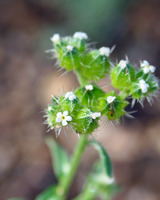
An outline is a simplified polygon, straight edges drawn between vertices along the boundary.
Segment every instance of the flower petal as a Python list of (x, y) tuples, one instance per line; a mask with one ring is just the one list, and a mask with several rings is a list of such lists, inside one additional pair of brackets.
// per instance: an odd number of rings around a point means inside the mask
[(62, 121), (61, 118), (57, 117), (56, 118), (56, 122), (58, 122), (58, 123)]
[(102, 47), (98, 50), (100, 51), (100, 55), (109, 57), (109, 56), (111, 52), (110, 48), (106, 47)]
[(70, 116), (66, 116), (66, 120), (68, 121), (72, 121), (72, 117)]
[(58, 112), (57, 115), (58, 118), (61, 118), (62, 117), (62, 113), (60, 112)]
[(93, 86), (91, 85), (86, 85), (85, 88), (87, 90), (93, 90)]
[(144, 67), (143, 70), (144, 74), (150, 73), (149, 72), (149, 68), (148, 67)]
[(108, 96), (107, 98), (107, 102), (110, 103), (111, 103), (117, 98), (114, 96)]
[(154, 73), (156, 69), (156, 67), (155, 67), (151, 65), (150, 64), (150, 69), (151, 73)]
[(75, 32), (73, 36), (75, 38), (77, 38), (81, 40), (84, 39), (88, 39), (88, 35), (86, 33), (82, 32)]
[(59, 41), (60, 39), (60, 35), (59, 34), (54, 34), (51, 38), (50, 37), (51, 41), (55, 43)]
[(71, 101), (75, 99), (76, 99), (76, 95), (72, 94), (74, 95), (70, 95), (69, 97), (70, 102)]
[(139, 86), (142, 91), (142, 93), (146, 93), (148, 90), (149, 86), (143, 79), (139, 81)]
[(65, 116), (67, 116), (68, 115), (68, 111), (64, 111), (63, 114)]
[(63, 120), (62, 123), (63, 126), (66, 126), (68, 124), (66, 120)]
[(73, 51), (73, 49), (74, 47), (70, 45), (69, 46), (68, 44), (67, 49), (69, 52)]
[(122, 70), (126, 68), (128, 63), (128, 61), (126, 60), (121, 60), (118, 65)]

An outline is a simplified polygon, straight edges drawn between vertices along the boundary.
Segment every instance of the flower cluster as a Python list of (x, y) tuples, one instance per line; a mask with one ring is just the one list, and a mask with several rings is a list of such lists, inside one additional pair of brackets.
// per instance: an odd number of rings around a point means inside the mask
[[(138, 69), (133, 66), (128, 60), (122, 60), (114, 66), (111, 62), (109, 57), (112, 51), (109, 47), (102, 47), (99, 49), (91, 49), (87, 43), (88, 35), (82, 32), (77, 32), (72, 36), (62, 37), (58, 34), (54, 34), (51, 40), (53, 43), (55, 56), (56, 56), (62, 68), (64, 68), (68, 71), (73, 70), (78, 77), (81, 86), (74, 91), (67, 92), (67, 93), (60, 97), (53, 97), (52, 102), (48, 107), (47, 112), (47, 119), (46, 121), (50, 128), (60, 129), (63, 127), (70, 125), (74, 131), (80, 134), (90, 134), (99, 126), (98, 121), (102, 115), (106, 116), (108, 120), (114, 120), (119, 121), (121, 117), (126, 113), (125, 109), (129, 102), (125, 99), (131, 95), (133, 99), (138, 101), (154, 96), (159, 89), (159, 83), (154, 74), (156, 68), (148, 63), (150, 62), (145, 60), (140, 63), (140, 68)], [(108, 72), (110, 74), (111, 82), (114, 88), (119, 90), (119, 92), (111, 91), (108, 93), (104, 92), (95, 82), (98, 81), (107, 75)]]
[(146, 61), (143, 61), (140, 65), (140, 69), (137, 70), (134, 66), (133, 66), (126, 60), (121, 60), (111, 71), (111, 77), (112, 85), (117, 89), (126, 94), (126, 96), (132, 96), (133, 99), (143, 100), (146, 97), (150, 97), (155, 95), (159, 89), (159, 84), (158, 80), (153, 73), (155, 72), (155, 67), (151, 65)]
[[(68, 71), (72, 70), (77, 71), (80, 73), (82, 81), (83, 80), (85, 80), (85, 82), (97, 81), (106, 76), (107, 72), (109, 72), (110, 66), (110, 62), (109, 58), (111, 51), (111, 49), (107, 47), (102, 47), (98, 50), (94, 50), (87, 48), (89, 46), (85, 43), (88, 38), (87, 34), (82, 32), (76, 32), (72, 37), (70, 36), (66, 37), (62, 37), (61, 38), (59, 34), (54, 34), (51, 40), (53, 43), (56, 57), (57, 57), (62, 68), (64, 68)], [(88, 77), (88, 73), (90, 74)]]
[(53, 128), (57, 129), (61, 129), (61, 127), (64, 127), (70, 124), (74, 131), (80, 133), (78, 134), (84, 133), (88, 134), (93, 132), (96, 127), (97, 129), (98, 125), (98, 120), (101, 116), (101, 112), (94, 112), (94, 110), (89, 108), (81, 103), (78, 97), (71, 91), (60, 97), (53, 97), (52, 103), (48, 106), (47, 113), (47, 118), (46, 122), (52, 130)]

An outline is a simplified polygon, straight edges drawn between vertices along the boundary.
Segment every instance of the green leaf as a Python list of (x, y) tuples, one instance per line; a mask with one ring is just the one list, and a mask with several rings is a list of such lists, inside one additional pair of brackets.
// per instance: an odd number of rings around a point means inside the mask
[(100, 161), (94, 165), (93, 170), (88, 176), (86, 179), (86, 182), (81, 193), (76, 197), (72, 200), (79, 200), (83, 199), (88, 200), (94, 200), (97, 198), (95, 197), (99, 197), (103, 200), (110, 200), (113, 195), (115, 192), (117, 187), (115, 184), (114, 179), (107, 176), (105, 171), (104, 170), (104, 166), (102, 162)]
[(52, 185), (53, 186), (50, 186), (43, 192), (37, 196), (35, 200), (59, 200), (59, 198), (56, 192), (56, 186)]
[(50, 137), (48, 137), (46, 138), (46, 142), (50, 150), (52, 159), (52, 163), (54, 170), (55, 173), (58, 179), (61, 179), (64, 175), (68, 173), (70, 168), (70, 160), (67, 154), (53, 138), (53, 137), (48, 136)]
[(93, 172), (89, 177), (88, 180), (89, 185), (90, 183), (90, 189), (91, 191), (95, 191), (95, 195), (102, 198), (102, 199), (106, 200), (110, 200), (114, 193), (115, 193), (115, 189), (117, 186), (115, 184), (114, 179), (113, 177), (109, 177), (106, 173), (103, 162), (99, 161), (101, 162), (96, 163), (94, 167)]
[(98, 152), (101, 160), (103, 164), (105, 172), (106, 172), (107, 176), (112, 177), (112, 166), (111, 161), (108, 155), (105, 150), (102, 146), (101, 144), (96, 141), (93, 140), (88, 142), (89, 145), (93, 145)]

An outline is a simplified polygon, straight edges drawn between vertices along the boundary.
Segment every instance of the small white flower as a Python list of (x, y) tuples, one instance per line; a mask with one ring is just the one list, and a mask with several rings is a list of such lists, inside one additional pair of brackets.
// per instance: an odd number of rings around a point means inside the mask
[(85, 88), (87, 90), (93, 90), (93, 86), (91, 85), (86, 85)]
[(67, 48), (68, 52), (72, 52), (74, 47), (70, 45), (68, 45)]
[(56, 122), (60, 123), (61, 122), (62, 122), (62, 126), (66, 126), (68, 123), (68, 121), (72, 121), (72, 117), (68, 115), (68, 111), (64, 111), (62, 115), (62, 112), (58, 112), (56, 116)]
[(121, 60), (118, 65), (122, 70), (125, 69), (128, 63), (128, 61), (126, 60)]
[(98, 50), (100, 51), (100, 55), (109, 57), (110, 53), (111, 53), (111, 49), (107, 47), (102, 47)]
[(88, 39), (88, 35), (86, 33), (82, 32), (75, 32), (73, 36), (75, 38), (77, 38), (81, 40), (83, 39), (87, 40)]
[(95, 112), (91, 114), (92, 119), (95, 119), (101, 116), (101, 113), (99, 112)]
[(148, 90), (149, 86), (143, 79), (139, 81), (139, 86), (142, 91), (142, 93), (146, 93)]
[(48, 110), (48, 111), (52, 111), (53, 110), (51, 105), (50, 107), (49, 105)]
[(108, 96), (107, 99), (107, 101), (109, 104), (113, 102), (116, 98), (115, 96)]
[(56, 43), (60, 41), (60, 35), (59, 34), (55, 34), (50, 38), (52, 42)]
[(65, 95), (66, 100), (67, 98), (71, 101), (75, 99), (76, 99), (76, 95), (71, 91), (69, 93), (68, 91)]
[(154, 66), (150, 65), (148, 61), (144, 60), (141, 64), (141, 66), (143, 69), (144, 74), (150, 73), (148, 72), (154, 73), (156, 69)]

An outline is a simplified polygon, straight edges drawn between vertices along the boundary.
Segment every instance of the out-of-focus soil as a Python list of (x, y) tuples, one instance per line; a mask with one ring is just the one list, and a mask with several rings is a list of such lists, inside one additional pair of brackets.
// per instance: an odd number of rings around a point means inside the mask
[[(1, 129), (0, 138), (0, 199), (4, 200), (14, 196), (24, 197), (32, 200), (38, 193), (51, 184), (56, 183), (56, 179), (52, 171), (50, 155), (48, 149), (45, 144), (45, 136), (54, 132), (47, 133), (47, 127), (42, 124), (44, 120), (44, 110), (51, 99), (51, 95), (59, 94), (59, 92), (68, 91), (78, 86), (75, 76), (71, 73), (61, 76), (54, 66), (54, 61), (50, 59), (50, 56), (44, 53), (41, 41), (41, 31), (46, 28), (63, 21), (63, 15), (58, 11), (32, 1), (4, 1), (0, 2), (0, 125)], [(115, 200), (160, 200), (160, 145), (160, 110), (159, 103), (156, 102), (151, 108), (146, 102), (144, 111), (140, 110), (138, 114), (134, 114), (138, 119), (128, 120), (124, 123), (115, 127), (111, 124), (107, 125), (99, 130), (99, 134), (94, 133), (94, 137), (104, 145), (108, 152), (114, 164), (114, 170), (116, 179), (118, 183), (124, 186), (124, 190), (119, 194), (115, 196)], [(128, 37), (132, 41), (124, 41), (126, 51), (133, 55), (132, 59), (137, 58), (142, 49), (138, 46), (139, 40), (142, 46), (147, 44), (143, 36), (145, 30), (145, 36), (151, 35), (150, 40), (160, 45), (160, 27), (158, 17), (160, 17), (158, 3), (153, 3), (151, 7), (149, 0), (147, 5), (142, 4), (140, 8), (134, 7), (128, 16), (130, 22), (128, 25), (129, 30)], [(82, 188), (82, 184), (85, 179), (85, 175), (91, 170), (92, 163), (98, 157), (94, 149), (88, 148), (85, 153), (70, 196), (73, 196)], [(77, 142), (77, 136), (73, 133), (68, 133), (67, 137), (61, 135), (57, 140), (71, 153)], [(160, 50), (157, 45), (151, 54), (145, 54), (158, 65), (159, 61), (158, 54)], [(150, 21), (145, 21), (146, 12), (150, 17)], [(100, 84), (108, 83), (108, 80), (104, 80)], [(138, 106), (133, 109), (141, 108)], [(119, 50), (122, 44), (120, 43)]]

